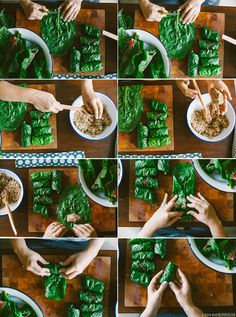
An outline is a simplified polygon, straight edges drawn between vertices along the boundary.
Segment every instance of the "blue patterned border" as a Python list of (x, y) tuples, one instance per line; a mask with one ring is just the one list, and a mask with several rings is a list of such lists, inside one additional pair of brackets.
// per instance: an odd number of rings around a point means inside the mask
[(69, 159), (61, 158), (57, 158), (51, 159), (47, 158), (47, 159), (42, 158), (40, 159), (16, 159), (15, 164), (17, 168), (22, 168), (41, 167), (60, 166), (74, 166), (78, 167), (78, 158)]
[(187, 159), (198, 158), (202, 158), (202, 157), (201, 153), (187, 153), (183, 154), (175, 154), (157, 155), (139, 155), (133, 154), (135, 155), (127, 154), (118, 154), (118, 158), (136, 159), (140, 159), (157, 158), (175, 159)]
[(69, 79), (116, 79), (118, 78), (117, 73), (113, 73), (115, 74), (99, 75), (83, 75), (65, 74), (61, 74), (55, 75), (57, 74), (52, 74), (52, 79), (62, 79), (60, 80)]
[(69, 160), (85, 158), (85, 152), (83, 151), (70, 151), (69, 152), (65, 152), (45, 153), (11, 153), (1, 152), (0, 155), (0, 159), (11, 159), (30, 160), (45, 160), (60, 159)]

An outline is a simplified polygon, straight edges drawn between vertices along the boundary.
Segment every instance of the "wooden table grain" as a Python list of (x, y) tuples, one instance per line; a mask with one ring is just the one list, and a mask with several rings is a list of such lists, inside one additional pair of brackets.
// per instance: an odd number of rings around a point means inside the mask
[[(233, 136), (233, 133), (223, 141), (215, 143), (206, 142), (199, 139), (192, 133), (188, 126), (186, 117), (187, 113), (188, 106), (191, 102), (191, 100), (183, 95), (183, 94), (177, 86), (175, 81), (171, 80), (157, 80), (151, 81), (145, 80), (147, 81), (131, 81), (134, 83), (139, 83), (141, 82), (145, 85), (173, 85), (173, 90), (174, 132), (175, 147), (173, 151), (167, 152), (159, 151), (155, 154), (174, 154), (195, 153), (200, 153), (203, 157), (216, 158), (220, 157), (225, 158), (231, 157)], [(234, 80), (223, 80), (228, 86), (231, 92), (232, 96), (232, 101), (230, 101), (236, 111), (236, 96), (234, 84)], [(207, 93), (207, 85), (206, 80), (198, 80), (197, 82), (199, 86), (202, 93)], [(124, 81), (119, 81), (119, 85), (128, 85), (132, 83), (128, 80), (122, 80)], [(143, 154), (154, 154), (147, 151), (140, 153)], [(137, 150), (135, 154), (139, 154)]]

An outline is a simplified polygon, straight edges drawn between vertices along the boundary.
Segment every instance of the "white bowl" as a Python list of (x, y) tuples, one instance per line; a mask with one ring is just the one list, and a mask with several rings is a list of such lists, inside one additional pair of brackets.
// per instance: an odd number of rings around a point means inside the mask
[[(74, 121), (75, 110), (70, 110), (69, 115), (71, 125), (77, 134), (84, 138), (88, 140), (95, 141), (104, 139), (112, 134), (112, 133), (115, 129), (117, 125), (117, 110), (114, 103), (113, 102), (110, 98), (105, 95), (101, 93), (96, 92), (96, 94), (100, 99), (102, 103), (106, 106), (106, 109), (111, 118), (112, 122), (110, 126), (105, 127), (104, 131), (100, 134), (96, 136), (92, 136), (84, 133), (82, 132), (75, 126)], [(72, 106), (76, 106), (80, 107), (84, 105), (82, 95), (81, 94), (73, 103)]]
[(32, 44), (37, 44), (43, 50), (48, 68), (51, 74), (53, 70), (53, 65), (52, 58), (50, 54), (50, 52), (46, 44), (42, 38), (40, 36), (33, 32), (27, 29), (23, 28), (10, 28), (9, 31), (13, 34), (15, 34), (16, 31), (20, 32), (22, 36), (22, 38), (26, 39), (28, 47), (32, 46)]
[[(11, 177), (17, 181), (20, 184), (21, 190), (20, 196), (17, 202), (15, 203), (10, 204), (11, 211), (12, 211), (16, 210), (21, 203), (24, 195), (24, 190), (23, 185), (21, 180), (16, 173), (12, 172), (12, 171), (7, 169), (1, 168), (0, 171), (1, 172), (5, 173), (7, 176)], [(0, 216), (3, 216), (8, 214), (6, 207), (0, 209)]]
[(24, 303), (25, 303), (32, 307), (32, 308), (36, 314), (37, 317), (45, 317), (45, 316), (38, 304), (29, 296), (24, 293), (23, 292), (13, 288), (7, 287), (0, 287), (0, 293), (5, 292), (7, 292), (11, 300), (20, 305), (21, 305)]
[(150, 49), (151, 46), (153, 46), (159, 50), (162, 56), (162, 57), (164, 64), (167, 77), (170, 77), (170, 61), (165, 48), (159, 39), (152, 34), (146, 31), (138, 29), (130, 29), (125, 31), (131, 36), (136, 33), (139, 37), (139, 39), (143, 41), (144, 43), (144, 48), (146, 49)]
[(221, 191), (226, 192), (232, 193), (236, 193), (236, 186), (233, 187), (235, 188), (230, 188), (227, 184), (227, 180), (223, 179), (219, 173), (218, 172), (214, 172), (209, 175), (204, 171), (200, 164), (200, 160), (194, 159), (193, 158), (193, 163), (196, 170), (200, 177), (206, 182), (213, 187)]
[(226, 268), (224, 262), (221, 260), (215, 257), (211, 257), (210, 259), (207, 258), (203, 255), (202, 254), (197, 247), (194, 239), (193, 238), (189, 238), (191, 239), (188, 239), (189, 244), (193, 253), (203, 264), (216, 271), (219, 272), (227, 274), (236, 274), (236, 266), (234, 267), (230, 270)]
[(120, 174), (118, 178), (118, 186), (119, 186), (123, 176), (123, 167), (121, 159), (119, 159), (118, 158), (117, 163), (120, 167)]
[(84, 191), (88, 197), (98, 204), (103, 206), (111, 208), (112, 207), (118, 207), (118, 202), (117, 202), (114, 204), (111, 203), (105, 195), (101, 192), (97, 192), (96, 195), (89, 189), (84, 178), (83, 172), (81, 168), (79, 166), (78, 171), (79, 180)]
[[(191, 124), (191, 119), (193, 114), (195, 110), (201, 110), (202, 108), (198, 99), (199, 98), (195, 98), (190, 104), (187, 111), (187, 122), (189, 127), (193, 134), (203, 141), (212, 142), (218, 142), (223, 140), (229, 136), (232, 132), (235, 126), (235, 112), (233, 107), (229, 101), (227, 101), (228, 105), (228, 110), (226, 114), (226, 116), (229, 121), (229, 125), (227, 128), (223, 129), (221, 133), (218, 136), (210, 138), (206, 136), (204, 136), (200, 134), (194, 130)], [(207, 93), (202, 95), (203, 101), (208, 106), (211, 102), (211, 98), (209, 93)]]

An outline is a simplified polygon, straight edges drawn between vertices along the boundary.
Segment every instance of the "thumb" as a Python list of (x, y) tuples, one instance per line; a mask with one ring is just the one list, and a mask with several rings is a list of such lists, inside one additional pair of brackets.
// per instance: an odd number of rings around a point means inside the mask
[(168, 283), (169, 282), (165, 281), (162, 283), (161, 284), (157, 292), (161, 295), (163, 294), (168, 285)]
[(174, 282), (170, 282), (169, 285), (169, 286), (174, 293), (176, 295), (179, 290), (175, 283)]
[(39, 261), (43, 264), (46, 264), (44, 265), (49, 264), (49, 262), (45, 260), (42, 256), (39, 255), (38, 260)]
[(65, 260), (66, 261), (60, 262), (61, 265), (66, 266), (70, 264), (71, 262), (71, 258), (70, 257)]
[(93, 103), (92, 106), (95, 117), (97, 120), (99, 118), (98, 109), (98, 107), (96, 103)]
[(46, 6), (43, 5), (40, 7), (41, 11), (46, 12), (48, 12), (48, 8), (47, 10)]
[(192, 210), (191, 210), (186, 213), (189, 215), (191, 215), (198, 220), (198, 213)]
[(168, 12), (165, 8), (165, 7), (160, 6), (158, 10), (159, 12), (168, 13)]

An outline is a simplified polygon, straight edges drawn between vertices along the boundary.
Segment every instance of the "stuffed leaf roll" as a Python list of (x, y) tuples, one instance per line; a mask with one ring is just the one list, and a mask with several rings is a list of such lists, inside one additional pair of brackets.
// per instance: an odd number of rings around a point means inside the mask
[(160, 255), (160, 256), (162, 259), (166, 257), (167, 253), (167, 243), (166, 239), (155, 239), (154, 252), (155, 254)]
[(131, 281), (132, 281), (139, 284), (146, 286), (148, 286), (151, 280), (151, 277), (150, 273), (136, 271), (132, 271), (130, 275)]
[(139, 123), (137, 130), (137, 147), (141, 149), (146, 148), (148, 145), (148, 127), (144, 125), (141, 123)]
[(38, 214), (42, 215), (46, 217), (49, 217), (49, 214), (47, 206), (43, 205), (35, 204), (33, 204), (33, 212), (37, 213)]
[(209, 28), (205, 26), (203, 27), (202, 27), (200, 31), (201, 33), (202, 38), (206, 40), (217, 42), (219, 42), (220, 38), (220, 34), (216, 31)]
[(33, 189), (44, 188), (46, 188), (50, 187), (50, 183), (48, 179), (43, 179), (39, 181), (34, 181), (32, 185), (33, 187)]
[(155, 100), (151, 100), (149, 104), (152, 110), (157, 112), (166, 113), (168, 110), (168, 106), (163, 102)]
[(171, 140), (169, 136), (165, 136), (167, 137), (151, 138), (150, 137), (148, 143), (149, 147), (157, 147), (166, 146), (170, 144), (171, 144)]
[(153, 138), (157, 138), (163, 136), (168, 136), (169, 134), (168, 128), (166, 126), (165, 128), (155, 129), (150, 130), (150, 137)]
[(211, 58), (203, 58), (201, 59), (201, 63), (203, 67), (207, 67), (215, 65), (219, 66), (219, 58), (215, 57)]
[(156, 199), (156, 197), (155, 193), (151, 190), (147, 188), (135, 187), (134, 194), (135, 197), (141, 200), (143, 200), (150, 203), (150, 204), (155, 203)]
[(82, 313), (83, 312), (91, 312), (102, 311), (103, 309), (103, 305), (101, 304), (84, 304), (86, 303), (82, 304), (80, 309)]
[(81, 66), (81, 71), (84, 72), (96, 72), (101, 70), (102, 68), (103, 70), (103, 62), (101, 61), (94, 61), (92, 62), (82, 63)]
[(55, 192), (60, 193), (62, 186), (62, 171), (58, 170), (53, 170), (52, 173), (52, 190), (57, 191)]
[(135, 169), (135, 174), (138, 178), (138, 176), (144, 177), (149, 176), (156, 176), (157, 174), (157, 168), (155, 167), (143, 167), (145, 168)]
[(103, 300), (103, 296), (105, 295), (97, 293), (96, 293), (89, 291), (81, 291), (79, 295), (80, 296), (80, 300), (83, 302), (84, 302), (88, 304), (98, 304), (102, 302)]
[(162, 171), (164, 175), (167, 175), (169, 172), (170, 167), (169, 166), (169, 159), (158, 159), (157, 166), (158, 171)]
[(96, 38), (88, 36), (80, 36), (80, 42), (82, 46), (99, 46), (100, 44), (100, 39), (98, 38)]
[(93, 53), (87, 53), (82, 55), (83, 63), (87, 63), (96, 61), (100, 61), (101, 60), (101, 56), (100, 52), (97, 52)]
[(80, 316), (80, 311), (79, 309), (74, 307), (74, 304), (73, 306), (72, 304), (68, 306), (68, 312), (67, 317), (80, 317), (81, 315)]
[(87, 36), (95, 37), (96, 38), (100, 38), (101, 36), (101, 31), (95, 26), (88, 23), (83, 23), (81, 26), (83, 34)]
[(82, 281), (83, 289), (86, 290), (91, 291), (93, 292), (102, 294), (103, 293), (105, 288), (105, 284), (101, 281), (93, 278), (87, 275), (83, 275), (82, 277)]
[(168, 282), (168, 283), (173, 281), (175, 277), (177, 269), (177, 267), (173, 262), (169, 262), (166, 267), (159, 281), (161, 283), (166, 282), (164, 281)]
[(146, 114), (148, 121), (162, 120), (166, 120), (168, 116), (168, 114), (166, 113), (160, 113), (152, 111), (153, 112), (146, 112)]
[(48, 127), (50, 126), (49, 120), (47, 119), (35, 119), (31, 121), (31, 124), (32, 128)]
[(219, 58), (219, 54), (218, 50), (200, 50), (199, 52), (199, 56), (202, 58)]
[(132, 262), (131, 269), (133, 271), (152, 272), (155, 272), (156, 269), (155, 264), (154, 262), (147, 260), (136, 260)]
[(51, 263), (45, 266), (45, 267), (49, 269), (50, 271), (50, 276), (45, 276), (44, 278), (45, 292), (45, 296), (47, 299), (54, 300), (61, 300), (65, 297), (67, 280), (61, 276), (60, 269), (61, 267), (59, 263)]
[(199, 58), (199, 56), (192, 51), (189, 53), (188, 62), (188, 76), (192, 77), (196, 77), (198, 74)]
[(131, 248), (133, 253), (143, 251), (151, 251), (153, 250), (153, 246), (151, 242), (150, 241), (146, 241), (148, 242), (145, 242), (141, 244), (136, 244), (132, 245), (132, 247)]
[(158, 129), (167, 127), (166, 122), (165, 120), (151, 120), (153, 121), (149, 121), (148, 124), (148, 128), (149, 130), (154, 129)]
[(33, 202), (34, 204), (45, 205), (51, 205), (53, 202), (52, 197), (48, 196), (45, 196), (38, 195), (34, 196)]
[(39, 189), (35, 189), (33, 193), (35, 194), (33, 195), (45, 195), (49, 196), (52, 195), (52, 189), (50, 188), (37, 188)]
[(32, 182), (44, 180), (51, 180), (52, 175), (51, 171), (41, 171), (39, 172), (32, 172), (30, 175), (31, 180)]
[(23, 147), (27, 147), (31, 145), (32, 128), (30, 125), (25, 122), (24, 121), (21, 127), (21, 144)]
[(151, 251), (142, 251), (140, 252), (132, 253), (132, 259), (135, 260), (153, 260), (154, 258), (154, 253)]
[(135, 187), (149, 188), (150, 189), (157, 188), (159, 187), (158, 182), (159, 181), (155, 178), (148, 176), (146, 177), (137, 177), (135, 180)]
[(54, 136), (51, 134), (45, 134), (47, 135), (37, 136), (32, 136), (32, 144), (35, 145), (45, 145), (50, 144), (54, 142)]
[(103, 317), (103, 311), (95, 311), (97, 312), (92, 312), (84, 313), (86, 312), (82, 313), (82, 317)]
[(199, 48), (203, 50), (217, 50), (219, 47), (220, 43), (218, 42), (213, 42), (206, 40), (199, 40)]
[(98, 46), (82, 46), (80, 49), (82, 55), (85, 54), (89, 54), (100, 53), (100, 47)]
[(76, 48), (72, 48), (72, 49), (70, 57), (70, 70), (72, 73), (76, 73), (80, 71), (81, 55), (80, 51), (75, 49)]
[(217, 76), (221, 74), (221, 66), (212, 65), (214, 66), (206, 67), (199, 67), (199, 75), (202, 76), (208, 77), (213, 76)]
[(135, 160), (135, 169), (150, 168), (156, 168), (156, 164), (154, 160), (150, 159), (144, 160), (146, 159), (143, 159), (139, 160)]

